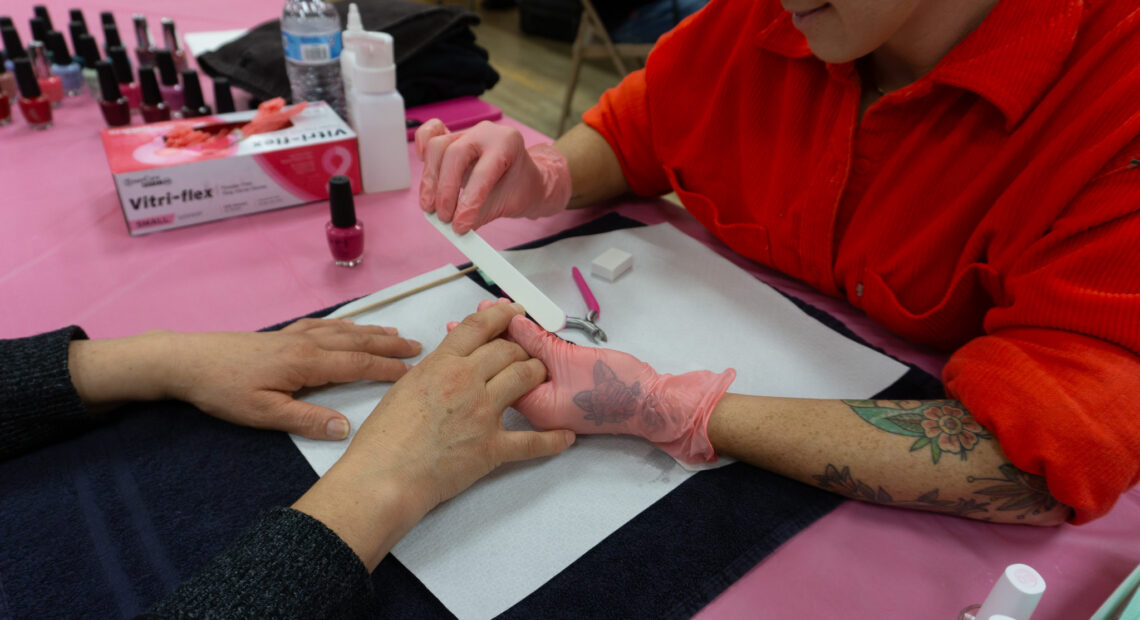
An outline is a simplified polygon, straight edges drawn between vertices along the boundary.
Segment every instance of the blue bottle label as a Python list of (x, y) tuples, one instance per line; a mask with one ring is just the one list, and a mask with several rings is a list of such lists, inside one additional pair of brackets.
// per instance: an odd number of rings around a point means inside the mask
[(333, 33), (322, 35), (298, 35), (282, 31), (283, 45), (286, 58), (302, 64), (323, 64), (338, 60), (342, 50), (341, 31), (334, 31)]

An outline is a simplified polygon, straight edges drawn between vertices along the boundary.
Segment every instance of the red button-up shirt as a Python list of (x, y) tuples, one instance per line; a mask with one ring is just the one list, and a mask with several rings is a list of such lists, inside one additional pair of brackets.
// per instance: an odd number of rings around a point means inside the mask
[(1135, 0), (1001, 0), (982, 23), (920, 80), (880, 98), (859, 118), (861, 83), (853, 63), (830, 64), (817, 60), (776, 0), (716, 0), (659, 41), (644, 70), (632, 73), (585, 115), (584, 121), (608, 139), (634, 192), (648, 196), (675, 190), (688, 210), (735, 251), (846, 299), (891, 330), (913, 341), (954, 351), (942, 377), (949, 395), (960, 400), (999, 440), (1010, 461), (1024, 471), (1045, 476), (1054, 497), (1075, 509), (1074, 523), (1104, 515), (1122, 492), (1140, 481), (1140, 210), (1140, 53), (1140, 7)]

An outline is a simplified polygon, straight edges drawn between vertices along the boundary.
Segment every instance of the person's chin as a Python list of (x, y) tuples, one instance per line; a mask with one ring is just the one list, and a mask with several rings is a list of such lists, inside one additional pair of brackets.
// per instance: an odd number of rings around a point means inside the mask
[(834, 64), (839, 64), (853, 61), (862, 55), (855, 52), (848, 46), (837, 44), (834, 39), (822, 37), (807, 37), (808, 44), (814, 56), (827, 63)]

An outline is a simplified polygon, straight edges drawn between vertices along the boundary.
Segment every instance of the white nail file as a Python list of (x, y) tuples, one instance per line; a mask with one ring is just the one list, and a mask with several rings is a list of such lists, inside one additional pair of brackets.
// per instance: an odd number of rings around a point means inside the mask
[(441, 223), (435, 213), (425, 213), (425, 218), (446, 238), (492, 280), (512, 299), (523, 306), (527, 312), (541, 327), (551, 332), (557, 332), (566, 326), (566, 313), (474, 231), (459, 235), (453, 231), (450, 223)]

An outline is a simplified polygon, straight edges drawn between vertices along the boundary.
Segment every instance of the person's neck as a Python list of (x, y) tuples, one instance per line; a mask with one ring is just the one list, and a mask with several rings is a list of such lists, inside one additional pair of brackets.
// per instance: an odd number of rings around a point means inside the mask
[(878, 90), (887, 92), (901, 88), (915, 81), (927, 73), (956, 45), (981, 24), (999, 0), (927, 0), (913, 13), (899, 30), (882, 46), (869, 54)]

